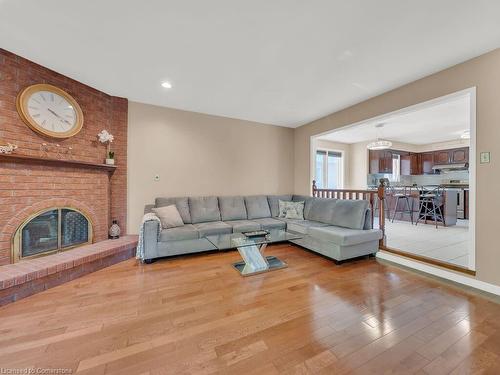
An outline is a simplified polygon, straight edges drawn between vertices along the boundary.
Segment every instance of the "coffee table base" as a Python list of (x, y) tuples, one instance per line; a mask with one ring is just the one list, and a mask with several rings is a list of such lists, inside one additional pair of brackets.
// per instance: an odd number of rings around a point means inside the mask
[(241, 261), (233, 263), (233, 267), (243, 276), (249, 276), (253, 275), (267, 272), (288, 267), (288, 266), (285, 262), (274, 256), (265, 256), (266, 260), (269, 266), (265, 269), (255, 270), (251, 270), (245, 269), (246, 265), (245, 261)]

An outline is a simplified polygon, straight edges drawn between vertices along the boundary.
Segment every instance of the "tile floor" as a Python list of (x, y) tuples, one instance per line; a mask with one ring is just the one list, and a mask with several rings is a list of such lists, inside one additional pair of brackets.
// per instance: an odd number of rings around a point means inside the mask
[(387, 245), (392, 248), (435, 259), (468, 268), (469, 237), (468, 220), (458, 220), (457, 225), (446, 227), (439, 227), (436, 229), (434, 225), (417, 224), (417, 226), (413, 225), (409, 222), (395, 220), (393, 224), (389, 221), (386, 222)]

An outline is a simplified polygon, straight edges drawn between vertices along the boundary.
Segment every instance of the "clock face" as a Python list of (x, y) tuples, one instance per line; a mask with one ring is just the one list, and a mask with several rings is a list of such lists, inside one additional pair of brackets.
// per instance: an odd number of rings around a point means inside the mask
[(76, 135), (81, 129), (83, 125), (83, 114), (79, 105), (68, 93), (54, 86), (46, 84), (37, 84), (29, 87), (24, 90), (18, 95), (17, 106), (20, 116), (27, 125), (35, 131), (44, 135), (57, 138), (67, 138)]
[(76, 124), (76, 113), (72, 105), (63, 97), (55, 93), (47, 91), (37, 91), (30, 95), (27, 102), (29, 116), (42, 128), (57, 133), (65, 133), (71, 130)]

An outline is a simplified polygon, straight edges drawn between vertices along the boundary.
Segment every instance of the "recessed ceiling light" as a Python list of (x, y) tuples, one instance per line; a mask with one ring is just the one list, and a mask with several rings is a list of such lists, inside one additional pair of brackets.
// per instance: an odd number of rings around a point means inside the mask
[(161, 86), (168, 89), (172, 88), (172, 84), (170, 82), (166, 81), (162, 83)]

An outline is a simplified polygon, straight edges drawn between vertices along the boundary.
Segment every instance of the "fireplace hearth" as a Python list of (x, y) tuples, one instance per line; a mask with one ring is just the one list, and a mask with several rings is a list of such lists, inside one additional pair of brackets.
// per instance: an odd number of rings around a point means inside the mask
[(13, 254), (12, 259), (16, 262), (22, 259), (36, 257), (70, 249), (80, 245), (92, 242), (92, 224), (87, 215), (80, 211), (69, 207), (57, 207), (45, 210), (29, 217), (17, 230), (14, 237), (13, 246)]

